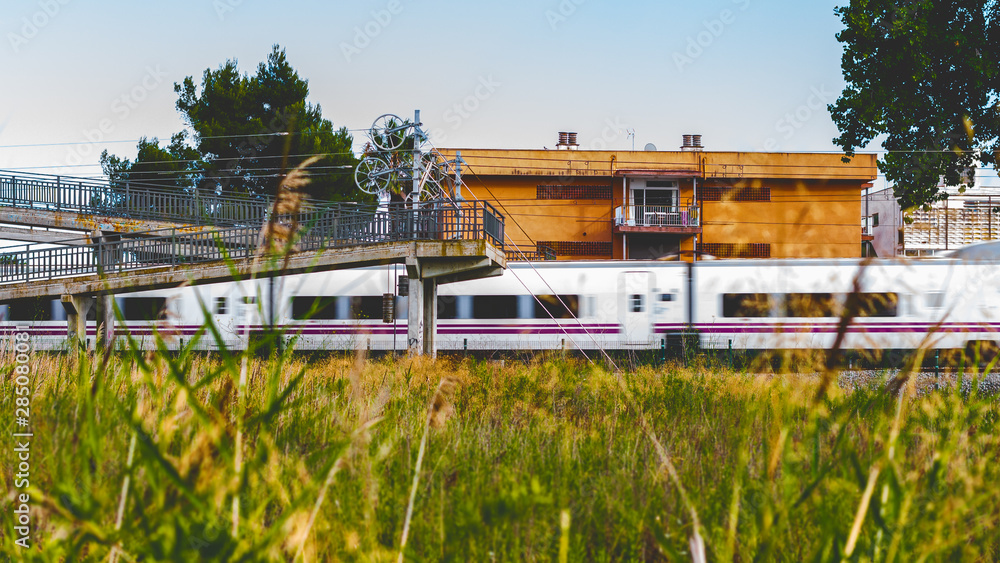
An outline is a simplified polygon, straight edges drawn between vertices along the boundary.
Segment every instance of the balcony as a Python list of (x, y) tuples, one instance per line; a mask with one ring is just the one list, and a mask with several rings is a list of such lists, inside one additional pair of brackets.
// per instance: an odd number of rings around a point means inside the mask
[(628, 205), (615, 208), (614, 233), (659, 233), (682, 234), (698, 234), (702, 232), (699, 217), (699, 209), (695, 206), (664, 206)]

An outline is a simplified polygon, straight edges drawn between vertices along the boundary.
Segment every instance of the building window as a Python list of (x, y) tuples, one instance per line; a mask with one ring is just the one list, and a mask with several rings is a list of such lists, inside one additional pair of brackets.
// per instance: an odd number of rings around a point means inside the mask
[(677, 207), (679, 199), (679, 191), (678, 182), (673, 180), (632, 180), (631, 185), (632, 204), (636, 206)]
[(701, 253), (708, 254), (720, 258), (771, 258), (771, 245), (768, 243), (748, 243), (744, 244), (728, 243), (699, 243), (699, 249)]
[(560, 241), (538, 241), (539, 248), (543, 246), (550, 249), (558, 256), (599, 256), (603, 257), (612, 255), (612, 242)]
[(879, 214), (875, 212), (872, 216), (872, 226), (875, 227), (879, 226)]
[(728, 201), (743, 202), (767, 202), (771, 201), (771, 189), (766, 187), (748, 188), (716, 187), (704, 187), (699, 192), (699, 196), (703, 201), (712, 202)]
[(612, 200), (612, 187), (609, 183), (608, 185), (537, 185), (536, 198), (542, 200), (550, 199), (554, 200), (563, 199), (567, 199)]
[(226, 297), (215, 297), (215, 314), (219, 315), (223, 315), (228, 314), (227, 299)]

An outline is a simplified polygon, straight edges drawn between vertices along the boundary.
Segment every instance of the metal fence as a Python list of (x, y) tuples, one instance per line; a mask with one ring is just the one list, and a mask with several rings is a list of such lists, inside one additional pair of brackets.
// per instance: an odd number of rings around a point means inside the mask
[[(23, 249), (0, 254), (0, 283), (26, 282), (84, 275), (109, 274), (166, 266), (181, 266), (250, 258), (258, 252), (264, 229), (258, 224), (197, 233), (179, 232), (175, 229), (134, 234), (119, 240), (105, 237), (92, 244), (41, 248), (50, 244), (27, 244)], [(438, 201), (420, 203), (418, 207), (398, 207), (390, 209), (373, 205), (342, 205), (333, 210), (297, 216), (294, 223), (289, 216), (275, 222), (283, 227), (272, 232), (296, 232), (292, 242), (295, 251), (315, 251), (351, 246), (392, 242), (428, 240), (486, 240), (499, 249), (503, 249), (503, 216), (486, 202), (463, 202)], [(279, 243), (272, 246), (279, 248), (285, 246)]]
[(223, 196), (179, 188), (175, 190), (134, 186), (128, 183), (116, 183), (34, 174), (0, 172), (0, 205), (39, 210), (112, 216), (142, 220), (176, 221), (187, 224), (208, 225), (244, 224), (261, 220), (272, 206), (267, 198)]
[(700, 225), (698, 217), (698, 208), (694, 206), (663, 206), (641, 205), (618, 206), (615, 211), (615, 225), (645, 227), (696, 227)]

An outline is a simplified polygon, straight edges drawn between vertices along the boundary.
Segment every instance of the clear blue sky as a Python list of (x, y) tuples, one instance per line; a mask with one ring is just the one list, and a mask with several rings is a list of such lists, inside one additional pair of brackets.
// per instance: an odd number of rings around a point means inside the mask
[(288, 60), (310, 84), (310, 98), (335, 125), (364, 130), (381, 113), (409, 116), (418, 108), (438, 147), (537, 148), (555, 145), (558, 130), (578, 131), (581, 148), (631, 149), (626, 129), (634, 129), (636, 149), (653, 142), (661, 150), (676, 150), (684, 133), (700, 133), (708, 150), (833, 151), (837, 131), (825, 108), (841, 91), (839, 21), (832, 12), (837, 2), (777, 0), (632, 1), (558, 0), (465, 3), (430, 0), (375, 0), (350, 2), (231, 0), (181, 0), (166, 2), (55, 0), (9, 1), (0, 20), (0, 59), (5, 80), (0, 107), (0, 168), (90, 176), (99, 175), (98, 156), (104, 148), (123, 156), (134, 156), (136, 139), (144, 135), (165, 138), (182, 128), (172, 84), (236, 57), (242, 69), (252, 73), (276, 42), (287, 49)]

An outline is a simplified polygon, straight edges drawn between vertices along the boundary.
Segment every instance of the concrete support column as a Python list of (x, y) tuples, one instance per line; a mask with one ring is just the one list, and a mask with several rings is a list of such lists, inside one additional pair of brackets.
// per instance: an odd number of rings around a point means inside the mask
[(96, 316), (97, 329), (96, 332), (95, 347), (101, 350), (105, 349), (111, 345), (114, 334), (115, 315), (113, 305), (113, 295), (100, 295), (95, 298)]
[(423, 345), (422, 354), (434, 358), (436, 357), (436, 342), (437, 312), (437, 281), (433, 278), (422, 280), (423, 308)]
[(78, 346), (82, 344), (86, 347), (87, 337), (87, 316), (91, 308), (94, 304), (94, 297), (83, 295), (61, 295), (61, 302), (67, 314), (67, 336), (71, 346)]
[[(103, 277), (108, 271), (113, 271), (121, 260), (120, 235), (106, 234), (98, 230), (91, 232), (91, 238), (97, 246), (97, 258), (98, 274)], [(102, 350), (110, 346), (113, 339), (115, 318), (113, 304), (114, 295), (103, 295), (96, 297), (96, 320), (97, 328), (96, 333), (95, 348)]]
[(410, 277), (409, 284), (407, 323), (408, 346), (409, 355), (425, 355), (436, 358), (437, 292), (437, 282), (434, 278), (419, 279)]
[(409, 277), (408, 294), (407, 329), (407, 347), (409, 355), (413, 356), (422, 354), (424, 343), (424, 312), (423, 281), (417, 278)]

